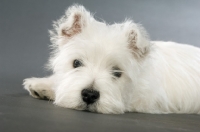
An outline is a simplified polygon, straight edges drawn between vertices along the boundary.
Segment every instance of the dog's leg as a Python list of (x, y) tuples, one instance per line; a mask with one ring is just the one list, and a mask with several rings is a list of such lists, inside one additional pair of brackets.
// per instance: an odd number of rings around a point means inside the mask
[(28, 92), (29, 90), (30, 95), (35, 98), (43, 99), (48, 100), (54, 100), (55, 96), (55, 93), (53, 89), (54, 84), (52, 78), (53, 77), (49, 77), (45, 78), (29, 78), (25, 79), (23, 83), (24, 87)]

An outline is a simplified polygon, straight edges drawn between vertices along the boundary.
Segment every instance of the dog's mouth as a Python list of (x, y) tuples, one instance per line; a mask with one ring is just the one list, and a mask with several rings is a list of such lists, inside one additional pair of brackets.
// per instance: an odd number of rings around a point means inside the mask
[[(85, 111), (96, 112), (97, 112), (97, 108), (95, 107), (97, 107), (96, 103), (92, 103), (94, 104), (85, 104), (84, 107), (83, 105), (81, 109)], [(80, 108), (80, 107), (79, 106), (79, 108)]]
[(97, 103), (89, 104), (84, 103), (80, 103), (79, 105), (73, 108), (73, 109), (87, 111), (94, 112), (98, 111), (96, 110), (97, 108)]

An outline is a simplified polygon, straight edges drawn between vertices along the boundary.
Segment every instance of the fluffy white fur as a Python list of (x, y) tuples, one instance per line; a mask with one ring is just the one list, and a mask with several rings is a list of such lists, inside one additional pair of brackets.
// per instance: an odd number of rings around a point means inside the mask
[[(52, 76), (44, 78), (31, 78), (25, 79), (24, 84), (25, 89), (28, 90), (33, 97), (54, 100), (54, 104), (64, 107), (80, 110), (88, 110), (94, 112), (109, 114), (108, 113), (120, 114), (126, 112), (162, 113), (195, 113), (200, 114), (200, 49), (192, 46), (173, 42), (150, 41), (146, 32), (142, 27), (131, 20), (128, 20), (122, 23), (117, 23), (112, 25), (108, 25), (102, 22), (96, 21), (92, 15), (82, 6), (78, 5), (74, 5), (68, 9), (63, 17), (54, 23), (54, 30), (50, 31), (52, 44), (54, 50), (50, 58), (49, 67), (54, 72)], [(82, 90), (91, 86), (92, 84), (92, 88), (100, 92), (100, 98), (94, 104), (88, 105), (82, 100), (81, 95)], [(118, 67), (123, 74), (120, 78), (113, 76), (113, 67)], [(83, 66), (76, 68), (72, 66), (75, 59), (81, 60)]]

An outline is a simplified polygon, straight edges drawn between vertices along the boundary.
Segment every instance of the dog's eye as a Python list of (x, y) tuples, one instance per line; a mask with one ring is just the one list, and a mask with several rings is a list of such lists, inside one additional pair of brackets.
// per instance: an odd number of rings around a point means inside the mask
[(82, 66), (82, 65), (81, 61), (76, 59), (75, 61), (74, 59), (73, 66), (74, 68), (78, 68), (78, 67)]
[(120, 78), (122, 74), (122, 73), (118, 67), (113, 67), (113, 73), (112, 73), (115, 77)]
[(120, 78), (122, 74), (121, 72), (115, 72), (112, 74), (116, 77)]

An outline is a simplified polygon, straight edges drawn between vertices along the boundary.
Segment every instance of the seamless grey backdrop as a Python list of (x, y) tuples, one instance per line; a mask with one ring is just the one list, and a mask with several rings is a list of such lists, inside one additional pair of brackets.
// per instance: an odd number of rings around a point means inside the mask
[[(135, 22), (140, 23), (144, 26), (149, 33), (152, 40), (177, 41), (175, 42), (186, 43), (197, 46), (200, 46), (200, 0), (139, 0), (86, 0), (42, 0), (0, 0), (0, 96), (0, 118), (4, 119), (0, 121), (0, 130), (14, 130), (7, 125), (11, 123), (13, 127), (22, 130), (32, 131), (27, 128), (34, 128), (31, 130), (42, 130), (46, 131), (55, 130), (65, 130), (65, 126), (69, 130), (82, 130), (78, 127), (90, 126), (79, 121), (77, 127), (75, 128), (73, 123), (77, 124), (77, 118), (82, 117), (91, 119), (91, 114), (64, 109), (54, 107), (51, 103), (35, 100), (29, 97), (27, 92), (23, 88), (21, 84), (23, 79), (29, 77), (41, 77), (50, 75), (50, 72), (44, 70), (44, 66), (48, 59), (50, 51), (49, 46), (50, 44), (48, 30), (52, 28), (52, 21), (58, 19), (62, 15), (63, 15), (66, 8), (74, 3), (83, 4), (87, 9), (95, 14), (95, 18), (99, 20), (104, 19), (107, 23), (122, 22), (127, 18), (132, 18)], [(109, 122), (107, 122), (107, 116), (98, 117), (102, 115), (95, 115), (96, 119), (103, 119), (94, 123), (101, 123), (103, 122), (105, 129), (118, 131), (123, 130), (133, 130), (128, 126), (136, 125), (134, 129), (146, 131), (150, 128), (155, 131), (166, 130), (180, 130), (173, 126), (160, 123), (159, 125), (165, 128), (163, 129), (156, 126), (161, 121), (154, 122), (148, 126), (148, 124), (151, 118), (157, 119), (157, 116), (150, 115), (146, 117), (145, 115), (135, 115), (130, 113), (130, 114), (118, 117), (109, 116)], [(175, 121), (174, 119), (178, 121), (182, 119), (186, 124), (178, 127), (184, 127), (185, 130), (199, 130), (199, 127), (195, 126), (195, 122), (200, 121), (199, 117), (183, 115), (183, 119), (181, 116), (167, 116), (167, 119)], [(37, 122), (40, 123), (44, 115), (55, 121), (56, 122), (45, 122), (51, 125), (60, 122), (62, 126), (51, 127), (43, 122), (43, 128), (34, 126), (33, 124)], [(23, 128), (21, 125), (19, 120), (29, 123), (29, 119), (32, 119), (32, 125), (27, 124)], [(29, 114), (21, 112), (27, 107), (32, 108), (27, 111), (33, 114), (29, 116)], [(191, 123), (187, 127), (187, 122), (184, 118), (185, 117), (189, 118)], [(51, 111), (50, 113), (45, 115), (47, 109)], [(66, 110), (68, 118), (64, 118)], [(161, 119), (166, 119), (166, 116), (161, 116)], [(111, 126), (110, 122), (112, 122), (116, 125)], [(13, 106), (16, 111), (13, 111)], [(73, 116), (79, 113), (78, 116)], [(17, 119), (19, 122), (16, 124)], [(99, 130), (103, 130), (101, 127)]]

